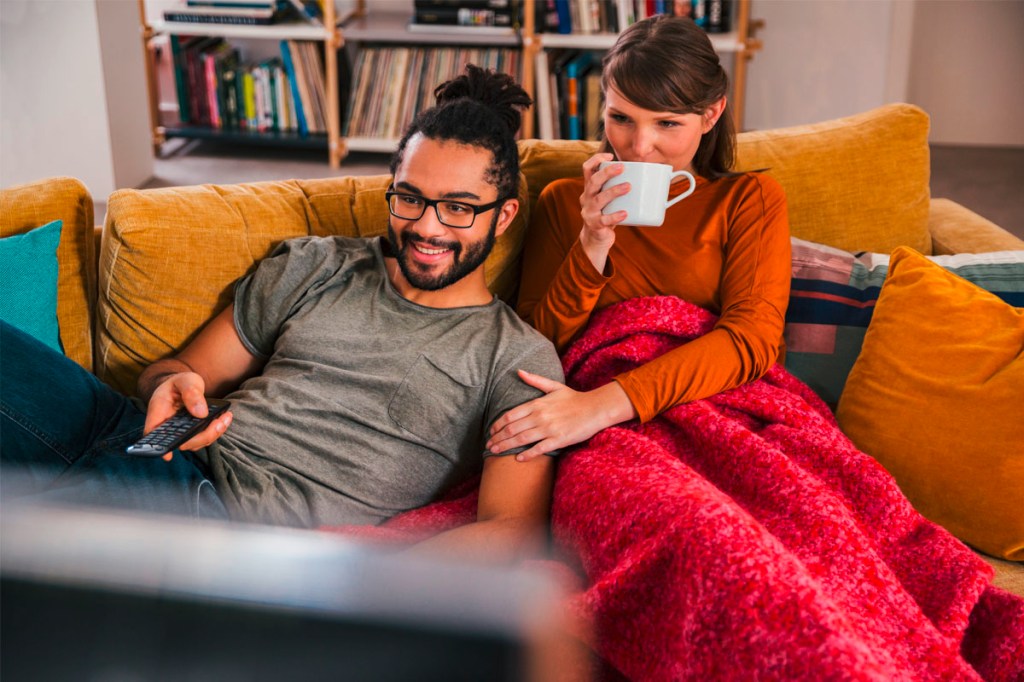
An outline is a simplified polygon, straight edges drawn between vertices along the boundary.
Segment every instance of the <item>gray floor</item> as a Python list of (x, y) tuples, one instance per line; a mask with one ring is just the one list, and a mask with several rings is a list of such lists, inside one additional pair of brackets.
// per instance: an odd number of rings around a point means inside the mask
[[(155, 176), (144, 188), (210, 183), (220, 184), (298, 178), (313, 178), (387, 173), (388, 155), (352, 152), (337, 170), (327, 165), (325, 152), (225, 146), (207, 142), (174, 142), (165, 146), (164, 156), (155, 161)], [(932, 196), (952, 199), (982, 215), (1024, 239), (1024, 188), (1018, 185), (1024, 182), (1024, 148), (932, 146)], [(102, 216), (105, 208), (101, 205), (97, 207), (97, 215)]]

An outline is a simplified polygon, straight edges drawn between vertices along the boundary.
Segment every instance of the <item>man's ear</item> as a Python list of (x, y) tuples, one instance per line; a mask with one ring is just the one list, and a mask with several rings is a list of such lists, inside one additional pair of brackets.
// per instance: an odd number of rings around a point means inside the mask
[(706, 109), (702, 116), (702, 135), (713, 129), (721, 116), (722, 116), (726, 106), (727, 99), (724, 95), (722, 98), (715, 102)]
[(495, 231), (496, 236), (502, 235), (512, 222), (519, 209), (519, 203), (518, 199), (509, 199), (500, 207), (498, 220)]

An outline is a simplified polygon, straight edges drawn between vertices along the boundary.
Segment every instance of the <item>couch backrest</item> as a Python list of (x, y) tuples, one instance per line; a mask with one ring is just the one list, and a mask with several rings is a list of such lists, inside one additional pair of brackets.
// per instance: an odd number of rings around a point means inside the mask
[[(890, 252), (895, 246), (907, 245), (929, 255), (932, 251), (928, 227), (930, 164), (928, 141), (929, 118), (921, 108), (906, 104), (890, 104), (853, 116), (807, 125), (738, 134), (736, 170), (762, 170), (776, 178), (786, 190), (791, 232), (796, 237), (852, 251)], [(523, 172), (528, 181), (532, 208), (541, 190), (553, 179), (580, 175), (581, 164), (599, 148), (596, 142), (531, 140), (520, 143)]]
[[(142, 190), (119, 190), (110, 196), (100, 252), (96, 375), (122, 392), (133, 394), (138, 374), (149, 364), (180, 349), (197, 333), (204, 323), (231, 301), (233, 283), (284, 240), (305, 235), (377, 236), (387, 231), (388, 210), (383, 196), (390, 179), (387, 175), (224, 185), (209, 185)], [(484, 268), (490, 288), (509, 301), (515, 294), (517, 268), (505, 267), (519, 256), (528, 216), (526, 182), (520, 179), (521, 214), (499, 239)]]
[[(213, 186), (209, 185), (148, 190), (120, 190), (110, 196), (100, 258), (96, 374), (121, 391), (133, 392), (136, 378), (145, 366), (185, 345), (206, 321), (231, 300), (231, 284), (285, 239), (308, 234), (370, 236), (385, 233), (388, 216), (383, 194), (390, 180), (387, 175)], [(793, 235), (850, 250), (887, 251), (904, 244), (929, 254), (927, 115), (910, 105), (889, 105), (860, 115), (807, 126), (741, 134), (737, 154), (740, 169), (765, 169), (782, 183), (787, 192)], [(529, 215), (542, 188), (555, 178), (580, 175), (582, 163), (597, 150), (597, 142), (521, 140), (520, 215), (501, 239), (485, 265), (489, 287), (510, 302), (517, 289), (521, 245)]]
[(91, 372), (93, 368), (92, 336), (94, 304), (96, 297), (95, 240), (93, 235), (94, 211), (92, 198), (84, 184), (72, 177), (56, 177), (15, 186), (0, 191), (0, 237), (22, 234), (55, 220), (62, 220), (61, 238), (58, 247), (57, 317), (62, 345), (67, 356)]

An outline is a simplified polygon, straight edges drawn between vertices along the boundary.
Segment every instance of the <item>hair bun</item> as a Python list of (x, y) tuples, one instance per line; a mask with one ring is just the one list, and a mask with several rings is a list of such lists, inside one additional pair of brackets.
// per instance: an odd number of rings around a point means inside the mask
[(522, 87), (518, 85), (512, 77), (507, 74), (469, 64), (466, 68), (466, 73), (439, 85), (434, 92), (438, 107), (462, 100), (467, 100), (477, 102), (493, 112), (508, 128), (513, 135), (520, 129), (522, 112), (532, 104), (532, 100)]

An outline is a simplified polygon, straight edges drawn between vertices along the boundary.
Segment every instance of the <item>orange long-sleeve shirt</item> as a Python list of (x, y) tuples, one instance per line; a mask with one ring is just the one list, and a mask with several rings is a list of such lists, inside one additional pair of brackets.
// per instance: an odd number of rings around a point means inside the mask
[[(582, 226), (579, 198), (583, 190), (582, 178), (557, 180), (542, 191), (528, 231), (517, 312), (552, 341), (561, 353), (586, 325), (594, 311), (634, 296), (675, 295), (721, 316), (713, 331), (617, 378), (643, 422), (675, 405), (703, 398), (761, 377), (779, 357), (789, 292), (791, 269), (788, 218), (784, 192), (778, 182), (763, 173), (747, 173), (711, 181), (698, 177), (695, 193), (668, 209), (662, 227), (617, 227), (605, 274), (597, 271), (584, 253), (578, 239)], [(673, 186), (673, 196), (687, 186), (680, 182)]]

